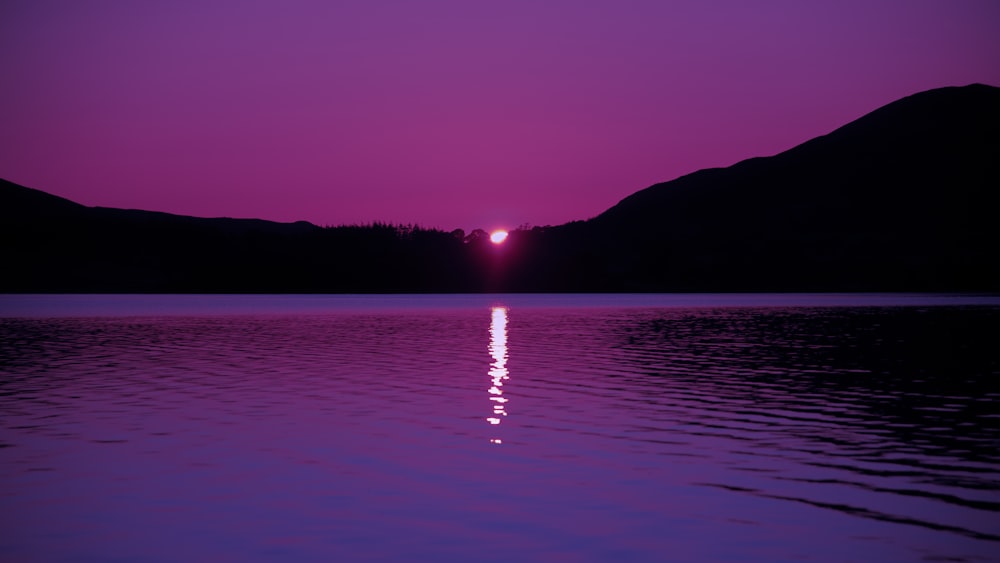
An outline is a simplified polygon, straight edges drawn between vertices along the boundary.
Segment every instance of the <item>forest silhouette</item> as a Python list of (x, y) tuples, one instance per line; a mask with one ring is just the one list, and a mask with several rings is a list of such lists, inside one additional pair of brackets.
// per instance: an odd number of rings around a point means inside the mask
[(90, 207), (0, 179), (0, 233), (4, 266), (0, 292), (305, 292), (309, 293), (643, 291), (1000, 291), (999, 224), (994, 218), (993, 195), (1000, 183), (1000, 88), (977, 84), (926, 91), (898, 100), (836, 130), (774, 156), (750, 159), (726, 168), (703, 170), (639, 191), (595, 218), (554, 226), (515, 229), (501, 246), (492, 244), (484, 231), (443, 231), (410, 225), (318, 226), (306, 222), (280, 223), (254, 219), (198, 218), (146, 211)]

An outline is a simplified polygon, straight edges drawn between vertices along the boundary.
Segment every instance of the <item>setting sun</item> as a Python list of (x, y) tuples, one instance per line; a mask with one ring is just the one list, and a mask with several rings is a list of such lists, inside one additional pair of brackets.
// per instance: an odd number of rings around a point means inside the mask
[(508, 232), (503, 230), (493, 231), (490, 235), (490, 239), (492, 243), (497, 244), (501, 244), (506, 240), (508, 236)]

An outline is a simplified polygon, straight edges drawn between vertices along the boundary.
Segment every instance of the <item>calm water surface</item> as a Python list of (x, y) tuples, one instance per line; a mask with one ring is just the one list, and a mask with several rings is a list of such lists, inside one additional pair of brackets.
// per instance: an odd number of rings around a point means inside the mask
[(958, 296), (513, 296), (0, 296), (0, 561), (360, 560), (507, 561), (989, 561), (1000, 557), (1000, 299)]

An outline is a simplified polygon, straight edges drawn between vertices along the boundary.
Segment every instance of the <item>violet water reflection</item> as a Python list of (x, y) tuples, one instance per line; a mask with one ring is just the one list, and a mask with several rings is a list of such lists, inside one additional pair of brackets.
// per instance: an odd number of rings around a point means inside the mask
[(572, 296), (394, 296), (381, 300), (355, 297), (179, 296), (0, 296), (0, 561), (206, 560), (647, 561), (979, 561), (999, 559), (1000, 534), (1000, 303), (991, 298), (879, 296), (798, 296), (754, 296), (741, 304), (736, 296)]

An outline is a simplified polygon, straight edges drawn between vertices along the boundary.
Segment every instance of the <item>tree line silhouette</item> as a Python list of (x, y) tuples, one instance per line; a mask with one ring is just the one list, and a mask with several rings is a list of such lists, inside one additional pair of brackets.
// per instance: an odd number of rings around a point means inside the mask
[(327, 292), (678, 291), (1000, 291), (1000, 224), (993, 216), (993, 196), (1000, 182), (1000, 89), (983, 85), (925, 91), (889, 104), (837, 130), (771, 157), (750, 159), (726, 168), (704, 170), (637, 192), (595, 218), (563, 225), (514, 229), (504, 244), (494, 245), (480, 228), (469, 233), (381, 223), (332, 227), (247, 219), (205, 219), (145, 211), (88, 207), (33, 189), (0, 180), (0, 248), (4, 265), (0, 292)]

